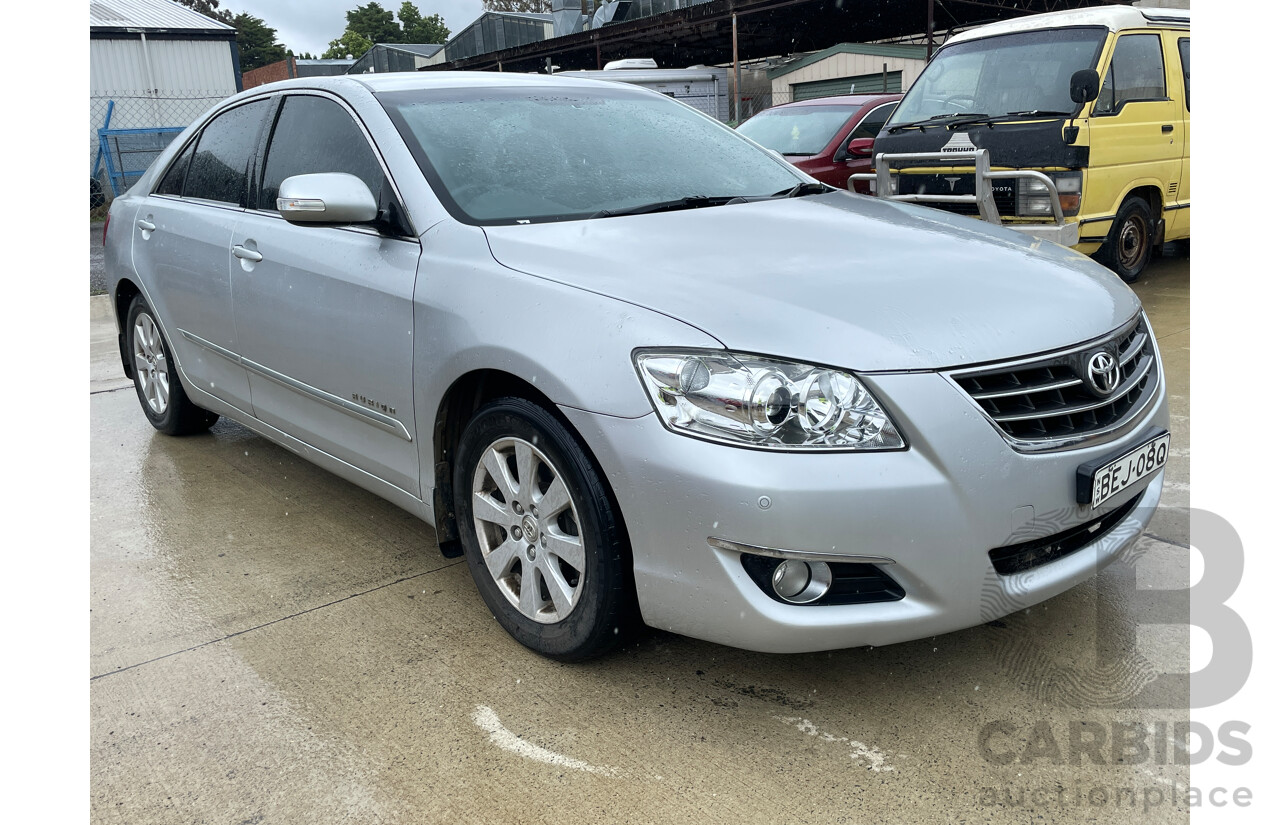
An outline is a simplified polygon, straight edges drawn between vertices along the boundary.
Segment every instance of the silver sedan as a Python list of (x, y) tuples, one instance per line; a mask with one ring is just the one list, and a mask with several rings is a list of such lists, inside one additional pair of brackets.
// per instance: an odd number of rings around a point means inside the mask
[(1169, 448), (1164, 380), (1154, 337), (1135, 295), (1114, 275), (1080, 254), (960, 216), (826, 188), (725, 126), (662, 95), (615, 83), (505, 74), (432, 73), (296, 80), (256, 88), (224, 101), (184, 132), (110, 211), (105, 250), (123, 360), (149, 422), (171, 436), (205, 431), (224, 415), (432, 523), (444, 554), (465, 556), (482, 599), (513, 638), (544, 655), (571, 661), (606, 652), (642, 622), (679, 633), (758, 651), (809, 651), (907, 640), (972, 626), (1048, 598), (1093, 575), (1139, 536), (1158, 503)]

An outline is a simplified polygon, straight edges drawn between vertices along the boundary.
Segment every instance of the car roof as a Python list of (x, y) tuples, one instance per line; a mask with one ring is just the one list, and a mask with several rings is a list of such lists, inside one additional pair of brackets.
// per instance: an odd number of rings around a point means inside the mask
[(900, 93), (867, 94), (831, 96), (790, 102), (771, 107), (773, 109), (801, 106), (828, 105), (856, 105), (860, 106), (878, 102), (890, 102), (898, 100), (904, 95)]
[(340, 90), (357, 84), (375, 93), (435, 89), (523, 87), (573, 89), (588, 84), (604, 88), (617, 88), (617, 82), (593, 80), (579, 77), (561, 78), (554, 75), (480, 71), (464, 72), (436, 71), (417, 71), (413, 72), (377, 73), (299, 78), (281, 81), (257, 87), (253, 91), (269, 91), (274, 89), (299, 88)]
[(1053, 12), (1016, 18), (990, 24), (959, 33), (950, 38), (945, 45), (996, 35), (1044, 29), (1083, 26), (1101, 26), (1113, 31), (1137, 28), (1190, 28), (1190, 11), (1183, 9), (1157, 8), (1137, 8), (1116, 5), (1111, 6)]

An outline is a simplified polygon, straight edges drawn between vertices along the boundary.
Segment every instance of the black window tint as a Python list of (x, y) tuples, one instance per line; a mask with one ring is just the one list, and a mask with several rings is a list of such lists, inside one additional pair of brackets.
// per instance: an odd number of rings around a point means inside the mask
[(381, 203), (384, 177), (380, 166), (363, 133), (346, 110), (333, 101), (318, 96), (294, 95), (284, 101), (268, 150), (259, 201), (259, 209), (275, 210), (280, 185), (286, 178), (302, 174), (340, 172), (352, 174), (366, 183), (377, 202)]
[(196, 148), (193, 140), (168, 169), (164, 177), (155, 191), (155, 194), (179, 196), (182, 194), (182, 189), (188, 166)]
[(187, 176), (183, 194), (188, 197), (243, 205), (246, 186), (246, 171), (249, 159), (256, 144), (262, 119), (268, 107), (268, 101), (262, 100), (234, 108), (218, 116), (207, 125), (200, 136)]
[(874, 139), (887, 121), (897, 104), (893, 103), (877, 107), (867, 114), (851, 134), (851, 138), (867, 138)]
[(1128, 100), (1161, 100), (1166, 98), (1165, 72), (1160, 34), (1156, 34), (1125, 35), (1118, 39), (1113, 57), (1100, 91), (1098, 110), (1110, 112), (1117, 110)]
[(1179, 52), (1184, 82), (1185, 98), (1187, 109), (1190, 110), (1190, 72), (1189, 63), (1190, 47), (1188, 38), (1183, 38), (1178, 41)]

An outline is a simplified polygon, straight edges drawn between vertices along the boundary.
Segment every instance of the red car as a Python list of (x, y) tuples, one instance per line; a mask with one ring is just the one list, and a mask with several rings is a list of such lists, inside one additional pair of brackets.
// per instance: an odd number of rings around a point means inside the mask
[[(743, 123), (737, 131), (767, 148), (777, 152), (802, 171), (831, 186), (846, 188), (849, 176), (856, 172), (870, 172), (873, 168), (872, 148), (875, 137), (894, 110), (902, 94), (864, 95), (826, 97), (778, 105), (760, 113)], [(867, 181), (856, 183), (856, 191), (868, 193)]]

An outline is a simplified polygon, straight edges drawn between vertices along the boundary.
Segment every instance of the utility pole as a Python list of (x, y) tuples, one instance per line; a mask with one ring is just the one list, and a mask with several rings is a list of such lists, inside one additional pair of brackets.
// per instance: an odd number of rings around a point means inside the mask
[(933, 38), (934, 26), (934, 6), (935, 0), (926, 0), (927, 4), (927, 45), (926, 60), (931, 59), (934, 48)]
[(735, 123), (741, 124), (741, 92), (740, 88), (741, 78), (738, 48), (738, 36), (737, 15), (736, 10), (732, 15), (732, 44), (734, 71), (734, 115)]

